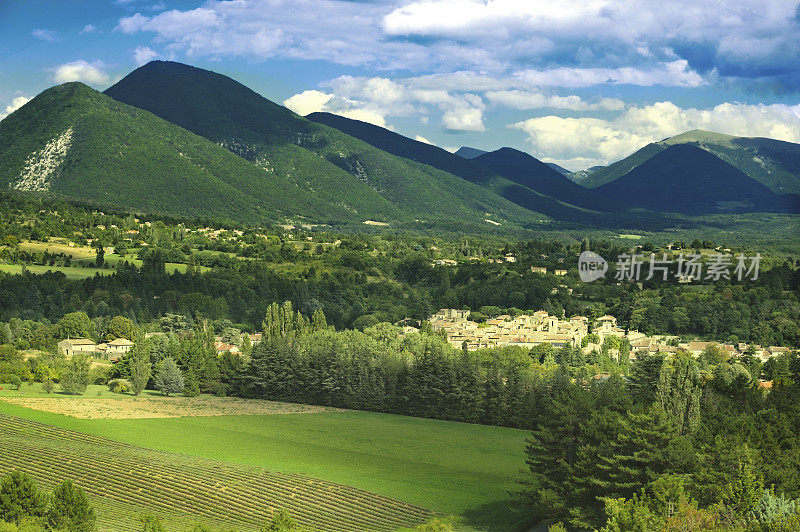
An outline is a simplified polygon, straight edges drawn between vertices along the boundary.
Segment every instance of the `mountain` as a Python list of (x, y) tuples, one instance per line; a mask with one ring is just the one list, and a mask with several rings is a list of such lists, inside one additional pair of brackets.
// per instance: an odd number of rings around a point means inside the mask
[(484, 165), (502, 176), (530, 189), (580, 207), (596, 210), (606, 210), (610, 207), (620, 207), (615, 200), (602, 199), (592, 192), (572, 181), (548, 165), (528, 154), (512, 148), (505, 147), (495, 151), (487, 153), (475, 158), (474, 161)]
[(481, 155), (488, 152), (479, 149), (468, 147), (460, 147), (454, 154), (467, 159), (472, 159)]
[(270, 101), (229, 77), (175, 62), (153, 61), (135, 70), (105, 92), (114, 99), (141, 108), (206, 138), (272, 173), (297, 182), (298, 188), (310, 190), (366, 220), (426, 224), (438, 221), (489, 226), (485, 220), (490, 218), (503, 223), (532, 223), (543, 218), (485, 189), (443, 171), (390, 154), (330, 127), (310, 121)]
[(800, 194), (800, 144), (758, 137), (739, 137), (700, 130), (692, 130), (656, 143), (648, 144), (628, 157), (590, 174), (581, 184), (590, 188), (594, 188), (615, 180), (649, 159), (673, 145), (689, 145), (697, 147), (715, 155), (757, 181), (766, 186), (776, 194)]
[[(535, 179), (524, 180), (507, 177), (483, 164), (482, 158), (491, 155), (487, 152), (473, 159), (466, 159), (436, 146), (418, 141), (372, 124), (328, 113), (310, 113), (306, 118), (315, 122), (327, 125), (351, 136), (362, 140), (379, 149), (400, 157), (428, 165), (476, 184), (525, 208), (562, 221), (587, 222), (592, 220), (592, 215), (584, 209), (570, 203), (569, 199), (589, 196), (589, 192), (575, 185), (571, 195), (565, 192), (561, 197), (554, 197), (536, 187), (541, 183)], [(569, 184), (568, 180), (533, 157), (527, 156), (533, 161), (545, 169), (543, 171), (553, 175)], [(493, 156), (486, 160), (495, 161)]]
[[(347, 209), (333, 205), (325, 198), (299, 188), (295, 182), (254, 165), (207, 140), (145, 111), (119, 102), (80, 83), (72, 82), (47, 89), (0, 122), (0, 187), (23, 191), (44, 192), (106, 204), (113, 204), (134, 209), (192, 216), (211, 216), (253, 223), (284, 219), (298, 212), (313, 213), (315, 219), (350, 221), (355, 217)], [(393, 207), (385, 201), (381, 207), (392, 213)]]
[(719, 212), (760, 211), (781, 210), (778, 206), (783, 201), (766, 187), (715, 155), (689, 144), (674, 144), (657, 153), (619, 178), (594, 189), (599, 194), (608, 198), (619, 198), (632, 206), (664, 212), (677, 212), (687, 214), (701, 214)]
[(553, 163), (544, 163), (548, 166), (554, 170), (562, 174), (563, 175), (568, 177), (573, 173), (557, 164)]

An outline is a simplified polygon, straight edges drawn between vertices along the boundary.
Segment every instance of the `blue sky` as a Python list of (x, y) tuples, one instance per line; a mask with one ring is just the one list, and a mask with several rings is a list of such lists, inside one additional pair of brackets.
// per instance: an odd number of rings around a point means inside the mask
[(766, 136), (800, 143), (800, 8), (797, 0), (676, 1), (626, 0), (236, 0), (224, 1), (78, 0), (72, 1), (0, 0), (0, 118), (51, 85), (77, 79), (101, 91), (141, 64), (153, 59), (175, 60), (227, 74), (301, 114), (323, 110), (385, 126), (403, 134), (450, 149), (465, 145), (488, 149), (512, 146), (575, 170), (620, 159), (647, 143), (698, 127), (735, 135)]

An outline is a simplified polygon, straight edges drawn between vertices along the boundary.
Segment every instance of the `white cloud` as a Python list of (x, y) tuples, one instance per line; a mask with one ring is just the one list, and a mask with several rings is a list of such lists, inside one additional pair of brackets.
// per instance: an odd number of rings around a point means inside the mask
[(135, 63), (139, 66), (143, 65), (159, 57), (159, 54), (155, 51), (146, 46), (138, 46), (133, 52), (134, 59)]
[(84, 82), (89, 84), (102, 85), (109, 83), (110, 79), (109, 75), (102, 70), (104, 64), (99, 61), (92, 63), (82, 60), (72, 62), (60, 65), (53, 69), (53, 78), (56, 83), (62, 83), (76, 81)]
[(485, 129), (483, 122), (483, 112), (481, 109), (472, 107), (466, 107), (462, 108), (454, 109), (445, 112), (442, 117), (443, 122), (446, 128), (453, 130), (472, 131), (484, 131)]
[(660, 85), (664, 86), (697, 87), (708, 83), (702, 76), (690, 68), (686, 60), (680, 59), (671, 62), (659, 63), (652, 67), (586, 68), (564, 67), (540, 70), (532, 69), (520, 71), (514, 74), (518, 79), (526, 84), (537, 86), (570, 87), (587, 87), (597, 85), (613, 85), (626, 84), (642, 86)]
[(124, 17), (120, 19), (117, 27), (114, 28), (126, 34), (132, 34), (142, 30), (150, 19), (138, 13), (129, 17)]
[(347, 65), (367, 66), (390, 70), (407, 69), (422, 72), (473, 71), (488, 79), (517, 74), (535, 86), (584, 86), (613, 83), (694, 87), (721, 77), (779, 77), (800, 79), (795, 66), (800, 58), (800, 42), (797, 38), (796, 0), (719, 0), (714, 2), (646, 0), (450, 0), (374, 0), (367, 2), (336, 0), (206, 0), (200, 8), (184, 10), (175, 9), (149, 16), (139, 13), (119, 19), (117, 30), (125, 33), (150, 32), (167, 52), (192, 56), (247, 56), (262, 60), (273, 57), (329, 61)]
[(552, 108), (579, 111), (594, 111), (598, 110), (617, 111), (624, 109), (624, 101), (614, 98), (602, 98), (594, 103), (590, 103), (575, 95), (562, 96), (554, 95), (549, 95), (536, 91), (510, 90), (508, 91), (488, 91), (485, 95), (488, 100), (495, 104), (523, 110), (542, 108)]
[(19, 96), (12, 99), (11, 103), (5, 107), (4, 112), (0, 112), (0, 121), (6, 117), (27, 103), (31, 99), (23, 96)]
[(377, 112), (367, 109), (353, 109), (346, 111), (341, 111), (336, 114), (355, 120), (369, 123), (380, 127), (384, 127), (390, 129), (394, 129), (390, 126), (387, 126), (384, 116)]
[(327, 94), (317, 90), (306, 90), (291, 97), (283, 101), (283, 105), (299, 115), (304, 116), (314, 112), (324, 111), (326, 104), (335, 96), (332, 94)]
[(78, 33), (81, 35), (89, 33), (95, 33), (97, 30), (95, 26), (91, 24), (88, 24), (84, 26), (84, 28)]
[(416, 140), (423, 143), (433, 145), (435, 146), (436, 144), (424, 137), (420, 135), (417, 135), (413, 138)]
[(31, 33), (32, 36), (38, 39), (43, 40), (49, 42), (53, 42), (57, 40), (57, 35), (54, 31), (46, 29), (34, 29)]
[(645, 145), (693, 129), (702, 129), (739, 136), (761, 136), (800, 143), (800, 105), (791, 106), (782, 104), (764, 105), (751, 105), (727, 102), (709, 109), (683, 108), (667, 101), (639, 107), (631, 107), (616, 118), (609, 120), (594, 118), (567, 118), (555, 116), (536, 117), (510, 126), (526, 133), (535, 155), (561, 161), (571, 161), (579, 159), (597, 164), (606, 164), (625, 157)]

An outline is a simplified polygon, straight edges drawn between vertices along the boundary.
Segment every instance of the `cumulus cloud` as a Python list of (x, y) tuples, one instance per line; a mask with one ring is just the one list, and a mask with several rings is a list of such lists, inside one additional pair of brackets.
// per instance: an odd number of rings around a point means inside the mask
[(134, 59), (135, 63), (139, 66), (143, 65), (159, 57), (159, 54), (155, 51), (146, 46), (138, 46), (133, 52)]
[(286, 106), (299, 114), (306, 114), (316, 111), (324, 111), (386, 127), (386, 116), (420, 116), (423, 123), (427, 123), (429, 114), (436, 111), (441, 112), (441, 122), (446, 128), (454, 130), (484, 131), (483, 114), (485, 105), (479, 95), (470, 93), (460, 93), (444, 90), (418, 89), (406, 80), (393, 80), (381, 77), (363, 77), (341, 76), (322, 84), (331, 92), (309, 90), (296, 94), (283, 102)]
[(445, 127), (452, 130), (469, 131), (484, 131), (485, 129), (483, 122), (483, 112), (481, 109), (472, 107), (465, 107), (446, 111), (442, 117), (443, 123)]
[(782, 104), (762, 105), (752, 105), (726, 102), (710, 109), (682, 108), (668, 101), (642, 106), (630, 107), (615, 119), (576, 118), (553, 116), (538, 117), (515, 123), (511, 127), (525, 132), (535, 155), (563, 162), (566, 166), (606, 164), (625, 157), (645, 145), (693, 129), (702, 129), (739, 136), (761, 136), (800, 143), (800, 105), (791, 106)]
[(0, 112), (0, 121), (6, 117), (27, 103), (31, 99), (23, 96), (19, 96), (14, 98), (13, 98), (10, 104), (6, 106), (3, 112)]
[(435, 146), (436, 144), (431, 141), (428, 139), (420, 135), (416, 135), (414, 138), (416, 141)]
[(335, 96), (316, 90), (306, 90), (291, 97), (283, 101), (283, 105), (299, 115), (304, 116), (314, 112), (324, 111), (326, 104)]
[(101, 69), (105, 66), (99, 61), (92, 63), (83, 60), (72, 61), (58, 66), (53, 69), (53, 78), (56, 83), (63, 83), (77, 81), (98, 85), (104, 85), (109, 83), (110, 79), (109, 75)]
[(31, 33), (32, 36), (38, 39), (43, 40), (49, 42), (55, 42), (57, 39), (57, 35), (54, 31), (46, 29), (34, 29)]

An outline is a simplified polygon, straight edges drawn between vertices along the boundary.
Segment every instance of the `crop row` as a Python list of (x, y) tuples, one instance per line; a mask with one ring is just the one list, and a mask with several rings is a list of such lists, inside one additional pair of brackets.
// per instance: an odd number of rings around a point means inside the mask
[(159, 512), (179, 512), (219, 521), (233, 522), (244, 528), (259, 528), (279, 508), (285, 508), (300, 522), (320, 530), (390, 530), (419, 523), (432, 516), (429, 510), (350, 487), (292, 474), (286, 474), (149, 450), (0, 414), (0, 471), (16, 468), (25, 470), (41, 480), (69, 478), (83, 486), (91, 496), (98, 497), (112, 506), (133, 506)]

